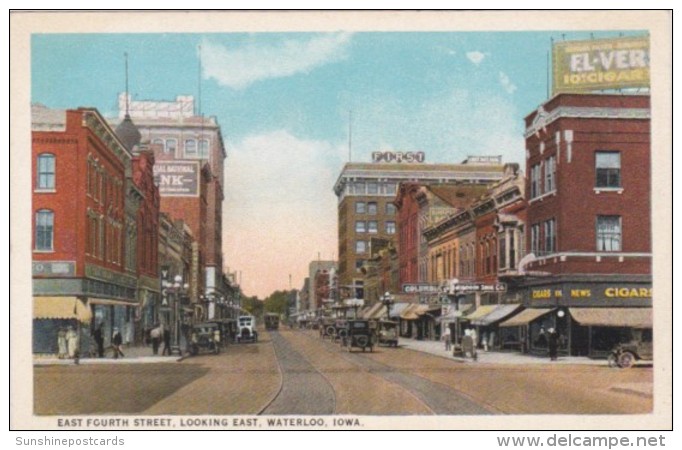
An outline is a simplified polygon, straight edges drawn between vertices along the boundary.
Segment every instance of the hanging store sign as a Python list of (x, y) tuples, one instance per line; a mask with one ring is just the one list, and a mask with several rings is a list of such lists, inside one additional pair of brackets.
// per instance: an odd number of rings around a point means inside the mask
[(553, 45), (553, 93), (570, 92), (585, 92), (608, 89), (639, 88), (649, 87), (650, 83), (649, 38), (645, 36), (581, 41), (566, 41), (558, 42)]
[(455, 293), (483, 292), (507, 292), (507, 287), (505, 283), (484, 284), (482, 283), (458, 283), (454, 285)]
[(440, 289), (439, 285), (435, 284), (419, 283), (407, 283), (403, 285), (403, 293), (410, 294), (436, 294), (440, 293)]
[(154, 175), (159, 181), (159, 192), (162, 197), (194, 197), (199, 196), (199, 187), (200, 163), (191, 161), (161, 161), (154, 164)]

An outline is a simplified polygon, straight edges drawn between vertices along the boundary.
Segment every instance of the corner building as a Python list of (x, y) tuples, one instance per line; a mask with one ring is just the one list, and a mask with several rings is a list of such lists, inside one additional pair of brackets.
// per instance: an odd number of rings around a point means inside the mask
[(602, 356), (634, 328), (650, 328), (652, 300), (651, 279), (651, 197), (650, 100), (648, 95), (558, 94), (525, 118), (527, 193), (528, 202), (526, 251), (533, 254), (525, 263), (528, 306), (546, 314), (529, 323), (530, 341), (535, 342), (542, 328), (554, 327), (566, 339), (563, 351), (578, 355)]

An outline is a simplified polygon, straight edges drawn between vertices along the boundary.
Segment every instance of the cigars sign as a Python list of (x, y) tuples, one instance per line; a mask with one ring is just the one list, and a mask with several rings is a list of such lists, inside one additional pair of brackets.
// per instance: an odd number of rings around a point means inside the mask
[(649, 75), (650, 68), (649, 57), (649, 40), (647, 36), (579, 41), (556, 42), (553, 46), (553, 92), (585, 92), (608, 89), (635, 88), (642, 88), (649, 87), (650, 80)]
[(378, 151), (372, 153), (372, 161), (375, 163), (423, 163), (425, 160), (425, 156), (424, 152), (408, 152)]
[(159, 183), (159, 191), (160, 195), (166, 197), (170, 196), (181, 197), (194, 197), (199, 195), (199, 179), (200, 169), (199, 162), (191, 161), (161, 161), (154, 164), (154, 174)]

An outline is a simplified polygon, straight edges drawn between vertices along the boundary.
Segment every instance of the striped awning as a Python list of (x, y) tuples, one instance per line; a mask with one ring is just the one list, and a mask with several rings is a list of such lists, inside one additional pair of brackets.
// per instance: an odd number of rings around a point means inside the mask
[(83, 301), (76, 297), (33, 297), (33, 319), (76, 319), (83, 323), (89, 323), (92, 317), (90, 309)]
[(364, 312), (362, 316), (365, 319), (371, 319), (375, 312), (379, 310), (382, 306), (382, 304), (380, 303), (375, 303)]
[(652, 328), (652, 308), (644, 307), (642, 308), (569, 308), (569, 312), (575, 321), (584, 326), (624, 327), (645, 328)]
[(428, 311), (429, 306), (425, 304), (412, 304), (404, 310), (400, 316), (404, 320), (415, 320), (419, 319), (422, 315)]
[(531, 308), (532, 309), (526, 309), (521, 312), (520, 313), (501, 323), (498, 325), (502, 327), (523, 326), (528, 324), (534, 320), (554, 310), (554, 309), (543, 308), (539, 308), (535, 309)]
[(473, 321), (481, 318), (491, 313), (496, 309), (498, 305), (481, 305), (472, 312), (464, 316), (463, 319)]
[(496, 305), (496, 307), (493, 311), (486, 315), (477, 319), (471, 321), (471, 325), (482, 326), (487, 326), (503, 320), (513, 314), (519, 309), (521, 308), (521, 304), (499, 304), (501, 305)]

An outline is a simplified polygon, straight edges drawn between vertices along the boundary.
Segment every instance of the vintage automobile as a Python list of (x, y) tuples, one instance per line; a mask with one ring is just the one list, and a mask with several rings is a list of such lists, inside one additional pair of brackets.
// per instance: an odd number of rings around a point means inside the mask
[(343, 342), (349, 352), (351, 352), (353, 348), (361, 348), (363, 352), (367, 349), (373, 351), (374, 340), (372, 331), (368, 320), (363, 320), (355, 319), (347, 321), (347, 335), (343, 340)]
[(254, 316), (240, 316), (238, 319), (238, 328), (236, 338), (237, 343), (253, 342), (257, 342), (258, 334), (256, 328), (256, 320)]
[(334, 341), (339, 340), (343, 346), (345, 345), (345, 341), (349, 333), (348, 329), (349, 321), (345, 319), (336, 319), (334, 323), (334, 333), (332, 337)]
[(377, 336), (377, 345), (382, 346), (397, 347), (398, 343), (398, 322), (394, 321), (386, 320), (379, 320), (377, 324), (376, 330)]
[(613, 349), (608, 358), (609, 365), (624, 368), (632, 367), (638, 361), (653, 361), (653, 349), (652, 328), (647, 328), (641, 329), (636, 328), (632, 330), (631, 341), (620, 343)]
[(214, 322), (209, 322), (205, 323), (199, 323), (192, 326), (190, 334), (189, 353), (193, 356), (208, 352), (218, 354), (221, 346), (221, 332), (218, 324)]
[(318, 320), (320, 337), (325, 338), (329, 338), (334, 339), (336, 335), (335, 319), (328, 317), (323, 317)]

